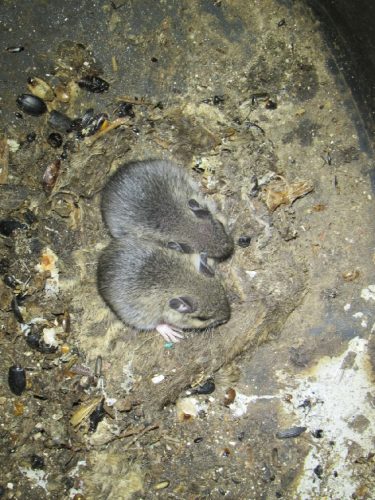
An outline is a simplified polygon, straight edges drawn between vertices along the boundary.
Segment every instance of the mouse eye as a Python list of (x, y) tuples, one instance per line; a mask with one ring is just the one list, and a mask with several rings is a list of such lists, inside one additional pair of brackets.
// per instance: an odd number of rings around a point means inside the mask
[(203, 316), (196, 316), (195, 319), (196, 319), (203, 322), (204, 321), (210, 320), (211, 318)]
[(190, 297), (185, 297), (180, 297), (172, 298), (169, 302), (169, 307), (179, 312), (184, 314), (186, 313), (190, 313), (194, 312), (197, 308), (194, 303), (193, 299)]
[(185, 253), (189, 254), (194, 252), (193, 251), (192, 248), (188, 245), (184, 243), (174, 242), (176, 241), (171, 241), (167, 243), (167, 248), (174, 250), (181, 253)]

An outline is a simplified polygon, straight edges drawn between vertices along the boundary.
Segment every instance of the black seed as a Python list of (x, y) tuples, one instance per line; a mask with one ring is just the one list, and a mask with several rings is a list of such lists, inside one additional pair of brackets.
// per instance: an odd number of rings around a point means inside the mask
[(284, 18), (280, 20), (277, 24), (278, 27), (281, 27), (285, 25), (286, 24), (286, 20)]
[(323, 468), (320, 464), (318, 465), (314, 468), (314, 472), (320, 480), (322, 478), (323, 472)]
[(18, 365), (14, 365), (9, 368), (8, 375), (8, 384), (10, 389), (14, 394), (20, 396), (26, 387), (26, 374), (25, 369)]
[(92, 108), (90, 108), (86, 110), (80, 121), (80, 129), (85, 128), (90, 125), (94, 117), (94, 109)]
[(31, 210), (27, 209), (24, 213), (23, 216), (25, 220), (25, 222), (29, 225), (31, 225), (37, 221), (37, 218), (35, 214)]
[(26, 342), (30, 348), (35, 349), (39, 350), (40, 342), (40, 336), (39, 332), (30, 332), (26, 337)]
[(108, 90), (109, 88), (109, 83), (99, 77), (95, 76), (87, 76), (82, 78), (78, 81), (78, 83), (79, 87), (94, 93), (102, 93)]
[(128, 116), (132, 118), (136, 117), (135, 116), (135, 114), (133, 110), (133, 106), (131, 103), (123, 102), (118, 106), (117, 111), (117, 116), (119, 117), (123, 117)]
[(63, 140), (61, 135), (58, 133), (51, 133), (48, 137), (47, 142), (54, 148), (59, 148), (62, 144)]
[(64, 483), (67, 489), (70, 489), (74, 486), (75, 482), (75, 478), (69, 476), (64, 479)]
[(152, 57), (151, 60), (153, 62), (158, 62), (158, 59), (156, 57)]
[(8, 271), (8, 270), (10, 266), (9, 260), (7, 258), (3, 258), (1, 259), (0, 260), (0, 274), (3, 274)]
[(208, 379), (205, 383), (192, 390), (192, 394), (210, 394), (214, 392), (215, 390), (215, 384), (213, 380), (214, 379)]
[(301, 427), (297, 426), (295, 427), (294, 427), (282, 430), (276, 433), (276, 437), (279, 439), (285, 439), (297, 437), (306, 431), (306, 427)]
[(23, 300), (18, 296), (14, 296), (11, 302), (11, 308), (14, 315), (16, 319), (19, 323), (24, 323), (23, 317), (21, 312), (19, 308), (19, 303)]
[(322, 429), (318, 429), (312, 432), (313, 437), (317, 438), (319, 439), (323, 437), (323, 431)]
[(12, 219), (8, 220), (0, 220), (0, 233), (4, 236), (11, 236), (14, 231), (18, 229), (25, 229), (27, 226), (24, 224)]
[(31, 94), (23, 94), (19, 96), (16, 100), (17, 104), (20, 108), (24, 112), (33, 116), (39, 116), (47, 111), (47, 107), (43, 100)]
[(72, 128), (72, 121), (69, 117), (62, 113), (55, 110), (51, 112), (49, 116), (48, 123), (51, 127), (64, 133), (70, 132)]
[(26, 139), (28, 143), (33, 143), (31, 142), (35, 141), (36, 137), (36, 133), (34, 132), (29, 133), (26, 137)]
[(194, 443), (199, 443), (203, 441), (203, 437), (198, 437), (194, 439)]
[(215, 95), (213, 98), (213, 104), (216, 105), (220, 104), (220, 103), (224, 102), (224, 97), (222, 96)]
[(14, 276), (9, 275), (5, 275), (3, 278), (5, 285), (11, 288), (15, 288), (17, 284), (16, 280), (14, 277)]
[(251, 242), (251, 237), (249, 236), (240, 236), (238, 240), (238, 244), (239, 246), (244, 248), (249, 246)]
[(35, 455), (35, 454), (31, 456), (31, 465), (32, 469), (43, 469), (45, 465), (44, 458), (41, 456)]
[(97, 429), (98, 424), (103, 420), (105, 414), (104, 407), (104, 397), (95, 409), (91, 414), (89, 420), (90, 421), (89, 428), (90, 431), (93, 432)]
[(266, 109), (273, 110), (277, 108), (277, 103), (269, 99), (266, 103), (265, 106)]

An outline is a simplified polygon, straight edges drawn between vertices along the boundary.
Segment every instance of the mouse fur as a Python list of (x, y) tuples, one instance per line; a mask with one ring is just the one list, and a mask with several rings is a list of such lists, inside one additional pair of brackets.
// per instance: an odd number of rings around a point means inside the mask
[(178, 341), (177, 339), (165, 337), (160, 326), (166, 326), (177, 332), (187, 329), (207, 329), (226, 322), (230, 316), (230, 308), (224, 287), (203, 255), (191, 254), (182, 254), (161, 246), (150, 240), (132, 238), (113, 239), (100, 256), (98, 267), (98, 289), (103, 299), (118, 317), (126, 324), (141, 330), (157, 329), (166, 340)]
[(164, 246), (185, 253), (194, 253), (207, 252), (208, 256), (220, 260), (229, 256), (233, 250), (233, 239), (227, 232), (215, 209), (215, 205), (207, 201), (200, 193), (196, 185), (183, 169), (168, 161), (162, 160), (132, 162), (119, 168), (109, 180), (102, 193), (102, 215), (111, 235), (116, 238), (129, 234), (150, 238)]

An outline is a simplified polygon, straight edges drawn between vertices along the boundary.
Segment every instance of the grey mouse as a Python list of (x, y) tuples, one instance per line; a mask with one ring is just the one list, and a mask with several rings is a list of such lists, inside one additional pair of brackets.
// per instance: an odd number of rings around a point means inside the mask
[(165, 246), (183, 253), (194, 253), (207, 252), (208, 256), (217, 259), (223, 259), (229, 256), (233, 250), (233, 239), (227, 233), (223, 224), (216, 213), (214, 204), (210, 205), (206, 199), (200, 194), (194, 182), (183, 169), (168, 161), (160, 160), (151, 160), (130, 163), (120, 167), (110, 179), (102, 191), (102, 210), (103, 218), (112, 236), (119, 238), (129, 233), (152, 239)]
[(124, 323), (140, 330), (156, 329), (166, 341), (178, 342), (183, 337), (182, 330), (211, 328), (228, 321), (230, 314), (230, 308), (223, 285), (210, 266), (205, 254), (184, 254), (162, 247), (153, 241), (133, 238), (113, 239), (100, 256), (98, 268), (98, 289), (105, 302)]

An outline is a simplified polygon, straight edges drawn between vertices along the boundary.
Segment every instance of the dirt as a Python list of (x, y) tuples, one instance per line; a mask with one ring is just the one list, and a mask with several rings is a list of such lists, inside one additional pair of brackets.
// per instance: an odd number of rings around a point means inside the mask
[[(268, 0), (247, 5), (240, 1), (66, 3), (57, 10), (46, 3), (5, 3), (3, 46), (24, 46), (21, 52), (4, 51), (0, 175), (0, 289), (1, 407), (0, 496), (7, 498), (247, 498), (371, 498), (373, 487), (373, 344), (375, 288), (373, 238), (372, 152), (351, 95), (311, 12), (301, 4)], [(218, 266), (228, 292), (232, 313), (229, 323), (209, 332), (187, 334), (185, 341), (170, 347), (154, 332), (135, 332), (118, 321), (101, 301), (96, 288), (96, 261), (109, 239), (99, 211), (100, 191), (112, 171), (127, 161), (149, 158), (173, 158), (192, 176), (226, 216), (236, 244), (234, 255)], [(55, 131), (48, 122), (52, 109), (78, 119), (92, 106), (96, 114), (107, 113), (102, 129), (89, 136), (80, 130), (61, 132), (64, 145), (53, 149), (46, 138)], [(59, 85), (69, 94), (68, 103), (54, 97), (44, 115), (34, 118), (16, 107), (16, 96), (27, 92), (27, 77), (40, 77), (58, 94)], [(26, 386), (19, 396), (10, 391), (7, 371), (15, 364), (26, 370)], [(80, 78), (97, 75), (109, 83), (108, 91), (96, 94), (78, 86)], [(119, 102), (131, 102), (134, 115), (118, 118)], [(39, 17), (49, 21), (42, 30)]]

